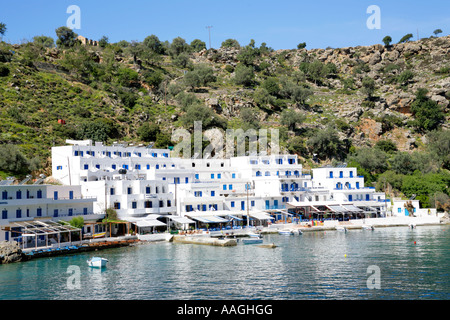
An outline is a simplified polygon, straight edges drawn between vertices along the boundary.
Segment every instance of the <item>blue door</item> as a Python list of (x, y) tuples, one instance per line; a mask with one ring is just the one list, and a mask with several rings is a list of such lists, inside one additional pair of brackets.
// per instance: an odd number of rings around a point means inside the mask
[(245, 201), (241, 201), (241, 210), (245, 210)]
[(267, 200), (266, 199), (265, 204), (266, 209), (270, 209), (270, 202), (271, 201)]
[(369, 201), (370, 199), (370, 194), (366, 194), (366, 201)]
[(348, 198), (349, 201), (352, 201), (352, 195), (349, 195)]

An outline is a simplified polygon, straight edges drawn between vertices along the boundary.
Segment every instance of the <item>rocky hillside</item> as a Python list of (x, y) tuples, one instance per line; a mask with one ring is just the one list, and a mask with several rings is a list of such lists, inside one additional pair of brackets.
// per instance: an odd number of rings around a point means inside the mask
[[(356, 148), (374, 146), (378, 141), (390, 140), (399, 152), (425, 149), (427, 132), (436, 129), (449, 130), (450, 68), (450, 36), (391, 45), (387, 47), (378, 45), (342, 48), (283, 50), (274, 51), (263, 44), (259, 47), (252, 43), (246, 46), (224, 46), (220, 49), (198, 50), (185, 43), (159, 44), (165, 49), (157, 51), (145, 43), (130, 43), (108, 44), (102, 47), (79, 45), (69, 48), (47, 48), (33, 42), (20, 45), (1, 43), (0, 48), (0, 144), (17, 146), (28, 159), (32, 171), (48, 171), (50, 146), (63, 144), (66, 138), (103, 140), (109, 143), (120, 140), (138, 143), (156, 142), (156, 146), (165, 147), (170, 144), (171, 131), (180, 126), (188, 128), (196, 116), (200, 118), (207, 116), (209, 126), (222, 128), (263, 128), (276, 127), (280, 129), (282, 147), (301, 156), (307, 166), (312, 165), (311, 159), (319, 147), (311, 141), (319, 133), (329, 129), (339, 140), (333, 151), (323, 150), (321, 161), (345, 160), (350, 151)], [(426, 89), (426, 100), (436, 102), (440, 113), (433, 124), (426, 128), (413, 122), (420, 118), (411, 109), (420, 88)], [(21, 174), (27, 171), (2, 168), (4, 178), (9, 173)], [(295, 117), (285, 111), (295, 111)]]

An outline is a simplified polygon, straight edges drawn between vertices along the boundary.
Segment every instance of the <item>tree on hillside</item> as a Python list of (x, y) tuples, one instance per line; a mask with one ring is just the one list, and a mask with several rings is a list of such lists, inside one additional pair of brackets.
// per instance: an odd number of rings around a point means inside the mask
[(191, 43), (190, 45), (194, 52), (199, 52), (205, 49), (206, 49), (206, 45), (205, 42), (204, 42), (199, 39), (194, 39)]
[(58, 38), (56, 42), (57, 46), (61, 48), (70, 48), (74, 46), (78, 41), (77, 39), (78, 35), (71, 29), (65, 26), (64, 26), (57, 28), (55, 31)]
[(98, 42), (100, 47), (105, 48), (109, 43), (109, 39), (108, 37), (104, 35), (103, 37), (102, 35), (102, 39), (101, 37)]
[(370, 100), (375, 90), (375, 81), (374, 79), (367, 76), (363, 78), (362, 82), (362, 86), (361, 90), (362, 92), (366, 97), (366, 98)]
[(240, 45), (238, 41), (234, 39), (227, 39), (221, 43), (221, 48), (233, 48), (240, 49)]
[(6, 34), (7, 27), (6, 29), (6, 24), (0, 22), (0, 35), (3, 36), (4, 36), (5, 32)]
[(434, 130), (438, 128), (441, 123), (445, 120), (445, 116), (443, 112), (441, 107), (434, 101), (427, 97), (428, 90), (423, 88), (419, 88), (416, 93), (416, 98), (412, 104), (410, 109), (413, 114), (414, 118), (411, 122), (412, 126), (416, 128), (418, 131), (423, 132)]
[(302, 49), (306, 47), (306, 42), (302, 42), (304, 43), (300, 43), (297, 45), (297, 49)]
[(194, 70), (187, 72), (185, 76), (184, 77), (184, 81), (186, 85), (191, 87), (195, 89), (195, 88), (207, 86), (210, 83), (216, 81), (216, 77), (214, 76), (214, 72), (212, 68), (205, 64), (200, 64), (195, 67)]
[(234, 80), (237, 85), (243, 85), (247, 87), (251, 86), (253, 84), (254, 78), (254, 72), (252, 67), (251, 66), (247, 66), (240, 64), (239, 63), (235, 70), (235, 73)]
[(26, 174), (29, 170), (29, 161), (23, 153), (19, 149), (16, 145), (8, 144), (0, 145), (0, 171), (16, 174)]
[(444, 31), (440, 30), (442, 29), (437, 29), (433, 31), (433, 34), (436, 36)]
[(413, 34), (409, 33), (402, 37), (398, 43), (402, 43), (410, 41), (410, 40), (413, 36)]
[(306, 117), (303, 113), (297, 112), (291, 109), (286, 109), (284, 110), (283, 110), (280, 116), (280, 120), (281, 124), (287, 126), (290, 131), (294, 131), (296, 127), (297, 123), (299, 125), (303, 123), (306, 118)]
[(392, 38), (389, 36), (385, 36), (382, 41), (383, 41), (383, 42), (385, 45), (385, 47), (389, 47), (391, 42), (392, 42)]
[(42, 35), (41, 36), (37, 36), (33, 37), (33, 42), (37, 45), (47, 48), (53, 48), (55, 45), (54, 40), (53, 38)]
[(145, 38), (143, 42), (143, 46), (153, 52), (157, 54), (163, 54), (165, 50), (163, 45), (159, 39), (156, 35), (150, 35)]
[(191, 47), (186, 43), (185, 39), (181, 38), (182, 37), (178, 37), (173, 39), (171, 44), (170, 45), (169, 50), (169, 54), (173, 57), (175, 57), (184, 52), (184, 53), (188, 53), (191, 51)]
[(341, 158), (344, 152), (343, 147), (343, 141), (340, 140), (336, 130), (330, 127), (324, 130), (320, 130), (314, 135), (308, 139), (306, 143), (311, 154), (315, 153), (319, 159), (323, 160), (327, 159), (331, 159), (335, 157)]

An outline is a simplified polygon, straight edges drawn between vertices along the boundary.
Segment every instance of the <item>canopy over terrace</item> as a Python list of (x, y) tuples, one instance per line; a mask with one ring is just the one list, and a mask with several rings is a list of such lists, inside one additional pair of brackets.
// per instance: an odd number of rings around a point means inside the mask
[(287, 204), (295, 213), (300, 214), (309, 218), (320, 217), (326, 215), (330, 215), (334, 218), (338, 216), (342, 216), (342, 218), (347, 215), (347, 216), (354, 215), (361, 213), (363, 210), (357, 207), (352, 204), (343, 204), (335, 202), (305, 202), (303, 203), (296, 201), (292, 202), (288, 202)]
[[(20, 231), (13, 231), (13, 232), (22, 234), (16, 239), (22, 241), (22, 245), (25, 250), (25, 244), (31, 244), (28, 240), (29, 237), (34, 237), (34, 246), (35, 248), (43, 246), (48, 247), (49, 245), (49, 240), (54, 243), (57, 241), (50, 235), (56, 235), (58, 245), (60, 248), (61, 242), (61, 233), (68, 233), (68, 242), (72, 245), (72, 232), (79, 232), (81, 236), (81, 229), (72, 226), (68, 224), (63, 222), (59, 223), (51, 220), (42, 221), (38, 220), (32, 221), (15, 222), (11, 223), (12, 228), (20, 228)], [(32, 239), (31, 242), (32, 245)]]
[[(163, 222), (158, 220), (159, 217), (165, 217), (167, 216), (155, 215), (152, 214), (142, 218), (127, 218), (123, 219), (135, 225), (135, 227), (139, 230), (135, 230), (140, 234), (142, 232), (146, 233), (151, 232), (155, 232), (157, 227), (167, 227), (167, 224)], [(151, 228), (150, 230), (148, 229)]]

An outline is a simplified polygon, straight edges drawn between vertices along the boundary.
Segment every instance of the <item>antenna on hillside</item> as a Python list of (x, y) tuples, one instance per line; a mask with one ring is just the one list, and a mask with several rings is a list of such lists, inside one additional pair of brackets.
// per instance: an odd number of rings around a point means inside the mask
[(213, 26), (206, 26), (207, 30), (208, 28), (209, 36), (209, 49), (211, 49), (211, 32), (210, 31)]

